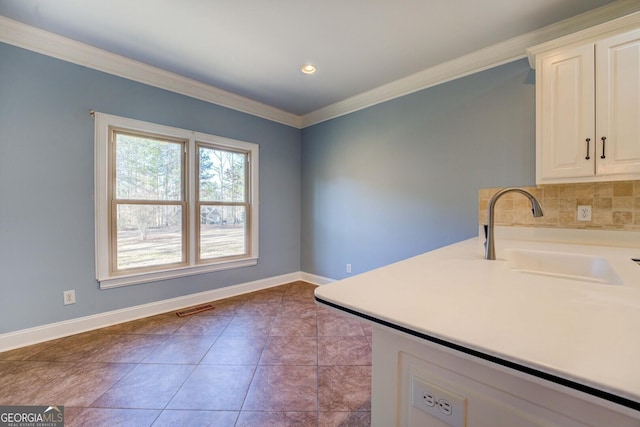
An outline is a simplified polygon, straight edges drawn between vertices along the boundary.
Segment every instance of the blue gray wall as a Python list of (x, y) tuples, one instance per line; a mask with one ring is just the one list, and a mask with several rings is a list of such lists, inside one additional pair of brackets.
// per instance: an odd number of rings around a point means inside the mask
[[(0, 43), (0, 334), (31, 327), (298, 271), (300, 266), (300, 130), (242, 113), (68, 63)], [(94, 177), (93, 122), (88, 109), (252, 142), (260, 144), (260, 258), (258, 266), (101, 291), (95, 279), (94, 260), (94, 211), (92, 198)], [(67, 307), (62, 305), (62, 291), (76, 289), (77, 304)]]
[(535, 185), (535, 102), (534, 73), (524, 59), (434, 87), (304, 129), (302, 133), (302, 271), (335, 279), (347, 276), (345, 266), (350, 262), (354, 274), (382, 266), (454, 242), (477, 235), (478, 189), (489, 187)]
[[(351, 263), (355, 274), (476, 235), (478, 188), (534, 184), (535, 104), (533, 73), (524, 60), (482, 72), (300, 130), (0, 43), (0, 258), (0, 334), (36, 326), (299, 271), (337, 279), (347, 276), (344, 265)], [(92, 110), (259, 143), (260, 147), (260, 262), (253, 267), (100, 291), (95, 280), (94, 261), (93, 160), (93, 121), (87, 113)], [(78, 304), (62, 306), (62, 290), (76, 289)]]

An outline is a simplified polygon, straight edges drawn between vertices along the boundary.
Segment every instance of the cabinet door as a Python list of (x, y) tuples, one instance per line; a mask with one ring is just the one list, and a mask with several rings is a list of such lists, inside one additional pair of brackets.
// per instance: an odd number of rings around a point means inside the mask
[[(640, 29), (597, 42), (596, 49), (597, 102), (596, 106), (597, 156), (597, 175), (620, 175), (640, 173)], [(601, 158), (603, 151), (602, 137), (606, 137), (604, 145), (604, 158)]]
[(593, 43), (563, 51), (555, 55), (543, 58), (538, 65), (537, 98), (538, 129), (537, 134), (537, 183), (562, 182), (562, 178), (570, 178), (593, 177), (595, 172), (594, 151), (595, 128), (594, 117), (595, 102), (594, 49)]

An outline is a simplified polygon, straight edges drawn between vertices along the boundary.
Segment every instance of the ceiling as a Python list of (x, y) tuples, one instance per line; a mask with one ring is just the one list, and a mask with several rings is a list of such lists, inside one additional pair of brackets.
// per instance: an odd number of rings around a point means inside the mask
[[(0, 0), (0, 15), (25, 24), (169, 71), (293, 114), (301, 116), (486, 47), (613, 2), (608, 0), (368, 0), (195, 0)], [(300, 67), (307, 62), (315, 64), (318, 70), (314, 75), (301, 74)]]

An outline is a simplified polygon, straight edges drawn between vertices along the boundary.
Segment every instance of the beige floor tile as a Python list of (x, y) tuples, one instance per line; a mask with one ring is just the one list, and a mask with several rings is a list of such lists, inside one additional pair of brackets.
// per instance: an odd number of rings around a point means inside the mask
[(230, 411), (240, 410), (253, 376), (255, 367), (243, 365), (199, 365), (169, 403), (167, 409), (221, 410)]
[(222, 334), (224, 336), (267, 336), (269, 333), (274, 322), (275, 316), (265, 316), (255, 315), (237, 314), (225, 329)]
[(339, 314), (327, 313), (319, 313), (317, 318), (318, 332), (318, 336), (364, 336), (364, 331), (360, 322)]
[(115, 336), (96, 332), (89, 332), (71, 336), (63, 339), (33, 355), (27, 360), (50, 361), (82, 361), (89, 360), (93, 354), (101, 350), (110, 344)]
[(28, 359), (38, 353), (55, 344), (59, 342), (64, 338), (53, 340), (41, 343), (20, 348), (13, 350), (0, 353), (0, 360), (24, 360)]
[(277, 316), (275, 319), (269, 334), (271, 336), (296, 336), (317, 337), (317, 320), (314, 314), (310, 316), (296, 317), (285, 317)]
[(169, 337), (144, 359), (142, 363), (162, 363), (185, 364), (198, 364), (204, 356), (209, 350), (215, 341), (217, 337), (206, 335), (197, 336), (189, 335), (174, 335)]
[(188, 410), (164, 410), (154, 423), (152, 427), (175, 427), (179, 426), (194, 427), (225, 427), (234, 426), (238, 415), (238, 411), (210, 411)]
[(139, 363), (167, 339), (167, 336), (149, 335), (114, 335), (108, 346), (105, 347), (91, 356), (91, 360), (95, 362), (130, 363)]
[(214, 309), (181, 318), (172, 312), (120, 324), (7, 352), (0, 353), (0, 405), (36, 405), (52, 403), (64, 406), (66, 426), (187, 426), (366, 426), (370, 425), (371, 329), (369, 325), (314, 303), (314, 286), (301, 281), (213, 302)]
[(310, 365), (317, 366), (318, 360), (317, 339), (314, 337), (292, 336), (273, 336), (268, 339), (260, 360), (260, 365)]
[(115, 408), (163, 409), (190, 375), (195, 368), (195, 365), (144, 364), (139, 364), (130, 371), (120, 380), (93, 402), (92, 407)]
[(208, 335), (217, 336), (221, 334), (232, 319), (232, 316), (190, 316), (187, 321), (174, 332), (174, 335)]
[(173, 333), (189, 319), (189, 317), (179, 317), (174, 313), (166, 313), (163, 314), (141, 319), (112, 326), (101, 330), (103, 332), (117, 334), (145, 334), (170, 335)]
[(201, 361), (200, 364), (219, 364), (242, 365), (256, 365), (260, 359), (264, 347), (267, 339), (265, 335), (260, 336), (220, 336), (213, 345)]
[(321, 427), (335, 427), (339, 426), (352, 427), (367, 427), (371, 425), (371, 417), (370, 412), (319, 412), (319, 421), (318, 425)]
[(65, 376), (49, 383), (46, 387), (41, 388), (33, 398), (33, 404), (49, 403), (58, 405), (78, 407), (88, 407), (98, 398), (132, 369), (135, 365), (131, 364), (99, 363), (90, 363), (79, 363), (67, 372)]
[(236, 315), (241, 316), (276, 316), (279, 311), (281, 306), (281, 302), (265, 301), (248, 301), (236, 310)]
[(22, 405), (39, 404), (36, 399), (42, 389), (58, 382), (65, 378), (69, 372), (72, 372), (77, 363), (73, 362), (50, 362), (16, 361), (14, 362), (6, 362), (0, 363), (0, 375), (2, 386), (0, 389), (0, 404), (5, 405)]
[(370, 367), (362, 366), (318, 366), (318, 379), (319, 385), (318, 390), (319, 410), (327, 412), (347, 411), (362, 412), (370, 411), (371, 389), (371, 371)]
[(317, 411), (317, 366), (258, 366), (242, 409), (249, 411), (273, 411), (308, 412)]
[(233, 316), (246, 300), (246, 297), (233, 297), (227, 299), (209, 302), (214, 308), (213, 309), (194, 314), (195, 317), (204, 316), (217, 316), (221, 315), (226, 316)]
[(150, 426), (158, 416), (160, 411), (156, 410), (134, 409), (116, 409), (94, 408), (87, 408), (68, 421), (65, 413), (65, 427), (84, 427), (88, 426), (95, 427), (133, 426), (137, 427)]
[(247, 411), (242, 411), (235, 426), (238, 427), (263, 427), (267, 426), (272, 427), (316, 427), (318, 424), (318, 416), (317, 412), (269, 412)]
[(371, 365), (371, 348), (368, 340), (366, 336), (348, 336), (344, 337), (318, 337), (318, 365)]

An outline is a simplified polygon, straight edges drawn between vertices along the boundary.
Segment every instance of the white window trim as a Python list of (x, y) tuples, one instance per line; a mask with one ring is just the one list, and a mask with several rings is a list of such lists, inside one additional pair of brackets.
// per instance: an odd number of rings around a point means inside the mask
[[(94, 164), (95, 178), (94, 182), (95, 214), (95, 255), (96, 277), (101, 289), (105, 289), (167, 279), (256, 265), (259, 257), (258, 243), (259, 229), (259, 219), (258, 215), (259, 203), (258, 161), (259, 145), (252, 143), (126, 118), (95, 112), (95, 153)], [(188, 233), (188, 266), (175, 267), (149, 272), (121, 273), (112, 276), (109, 266), (109, 225), (108, 221), (109, 197), (108, 191), (109, 167), (109, 127), (114, 127), (162, 135), (187, 140), (188, 164), (187, 171), (187, 201), (189, 222)], [(194, 214), (196, 179), (195, 171), (197, 154), (196, 141), (214, 144), (218, 146), (250, 151), (250, 212), (251, 218), (249, 256), (241, 259), (224, 260), (201, 264), (196, 264), (196, 240), (194, 222), (198, 216)]]

